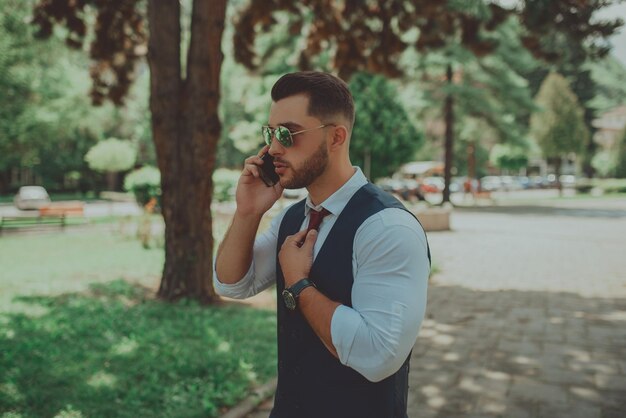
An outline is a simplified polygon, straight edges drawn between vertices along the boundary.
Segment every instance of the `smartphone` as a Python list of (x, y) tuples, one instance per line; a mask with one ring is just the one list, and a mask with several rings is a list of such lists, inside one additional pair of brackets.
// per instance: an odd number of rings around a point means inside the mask
[(274, 186), (279, 180), (279, 175), (275, 172), (274, 159), (267, 151), (261, 158), (263, 161), (263, 163), (259, 170), (260, 176), (263, 182), (269, 187)]

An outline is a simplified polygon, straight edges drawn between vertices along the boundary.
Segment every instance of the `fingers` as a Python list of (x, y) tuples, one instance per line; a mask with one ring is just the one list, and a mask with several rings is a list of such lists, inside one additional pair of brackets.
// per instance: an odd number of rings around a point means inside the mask
[(305, 242), (304, 240), (304, 245), (301, 246), (304, 248), (312, 252), (317, 238), (318, 233), (315, 229), (311, 229), (306, 235)]
[(270, 146), (266, 145), (259, 151), (257, 155), (249, 157), (244, 160), (244, 168), (242, 174), (247, 176), (251, 175), (256, 178), (259, 178), (260, 174), (259, 173), (260, 168), (258, 167), (263, 164), (263, 160), (261, 158), (268, 150)]
[(312, 250), (317, 238), (317, 231), (313, 229), (307, 233), (306, 228), (302, 230), (292, 236), (287, 237), (283, 245), (289, 244), (294, 245), (298, 247), (303, 247), (308, 250), (313, 251)]
[(246, 163), (242, 172), (242, 176), (252, 176), (258, 179), (260, 175), (259, 172), (260, 169), (258, 165), (251, 163)]
[(262, 157), (265, 153), (269, 151), (269, 145), (265, 145), (259, 152), (257, 155), (258, 157)]

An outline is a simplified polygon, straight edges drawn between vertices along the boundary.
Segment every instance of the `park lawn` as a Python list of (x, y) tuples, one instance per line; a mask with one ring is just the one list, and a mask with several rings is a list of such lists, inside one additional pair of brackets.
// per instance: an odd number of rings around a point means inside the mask
[(2, 304), (0, 311), (0, 417), (216, 417), (247, 395), (252, 386), (264, 382), (276, 373), (275, 312), (230, 305), (206, 306), (184, 300), (174, 304), (164, 303), (153, 298), (163, 260), (162, 249), (144, 250), (138, 241), (95, 229), (91, 231), (70, 232), (58, 234), (5, 237), (0, 238), (0, 292)]

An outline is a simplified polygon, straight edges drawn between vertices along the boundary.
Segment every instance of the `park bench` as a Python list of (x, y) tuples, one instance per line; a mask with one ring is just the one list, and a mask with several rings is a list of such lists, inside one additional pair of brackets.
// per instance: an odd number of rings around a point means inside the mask
[(0, 216), (0, 235), (9, 230), (19, 230), (28, 228), (30, 230), (43, 230), (48, 228), (57, 226), (64, 230), (68, 217), (80, 217), (84, 216), (84, 206), (83, 202), (58, 202), (39, 209), (38, 212), (9, 216)]
[(68, 202), (58, 202), (52, 203), (47, 206), (43, 207), (39, 209), (39, 217), (60, 216), (84, 216), (84, 203), (79, 201), (70, 201)]

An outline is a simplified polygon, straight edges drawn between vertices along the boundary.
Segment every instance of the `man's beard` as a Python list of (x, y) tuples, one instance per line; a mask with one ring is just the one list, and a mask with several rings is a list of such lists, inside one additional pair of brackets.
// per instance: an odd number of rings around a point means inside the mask
[(313, 183), (325, 170), (328, 164), (328, 153), (326, 147), (326, 143), (322, 141), (322, 143), (315, 153), (302, 163), (302, 165), (297, 169), (290, 165), (289, 166), (293, 173), (292, 179), (285, 179), (285, 182), (281, 181), (281, 185), (286, 189), (297, 189), (306, 187)]

